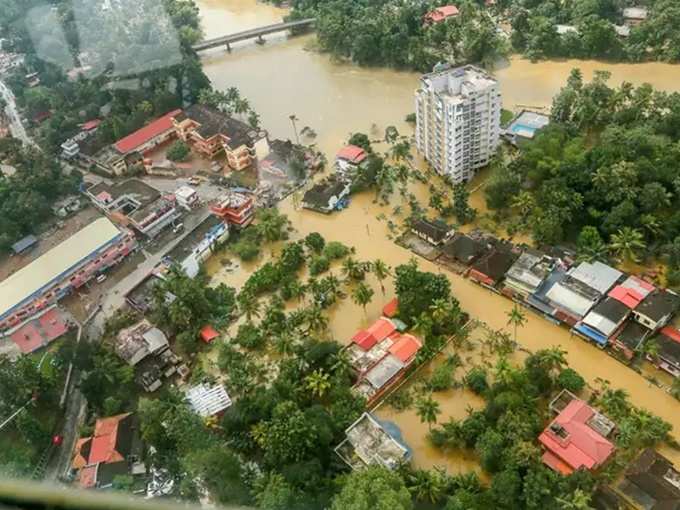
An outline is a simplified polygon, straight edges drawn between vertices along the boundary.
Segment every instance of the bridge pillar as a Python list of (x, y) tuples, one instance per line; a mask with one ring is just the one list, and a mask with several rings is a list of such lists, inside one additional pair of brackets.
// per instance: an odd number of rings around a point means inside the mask
[(226, 43), (226, 48), (229, 53), (231, 52), (231, 47), (229, 42)]
[(265, 41), (262, 35), (259, 35), (257, 39), (256, 38), (256, 43), (260, 45), (266, 44), (265, 43)]

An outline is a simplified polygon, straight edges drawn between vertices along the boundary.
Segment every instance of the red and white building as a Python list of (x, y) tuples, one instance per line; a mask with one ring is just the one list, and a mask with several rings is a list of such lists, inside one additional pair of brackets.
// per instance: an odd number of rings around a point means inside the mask
[(394, 322), (389, 319), (382, 317), (366, 329), (358, 331), (354, 336), (348, 350), (350, 360), (357, 377), (357, 381), (353, 388), (356, 393), (366, 398), (369, 405), (381, 397), (390, 387), (403, 378), (409, 366), (414, 362), (416, 355), (422, 346), (421, 341), (413, 335), (399, 333)]
[(614, 428), (614, 423), (585, 402), (569, 392), (565, 390), (551, 402), (550, 407), (557, 415), (549, 425), (540, 435), (538, 439), (544, 449), (542, 460), (549, 467), (555, 471), (564, 475), (568, 475), (579, 469), (593, 470), (603, 465), (613, 453), (615, 448), (612, 442), (608, 438)]
[(368, 154), (364, 149), (355, 145), (347, 145), (338, 152), (336, 156), (336, 170), (342, 175), (351, 175), (355, 174), (362, 164), (363, 165), (367, 160)]
[(0, 283), (0, 331), (10, 330), (44, 310), (119, 262), (137, 246), (134, 234), (128, 230), (120, 230), (108, 218), (99, 218), (25, 267), (10, 276)]
[(255, 210), (253, 197), (242, 193), (232, 192), (228, 192), (217, 199), (215, 203), (210, 206), (211, 212), (227, 223), (242, 228), (247, 226), (253, 221)]

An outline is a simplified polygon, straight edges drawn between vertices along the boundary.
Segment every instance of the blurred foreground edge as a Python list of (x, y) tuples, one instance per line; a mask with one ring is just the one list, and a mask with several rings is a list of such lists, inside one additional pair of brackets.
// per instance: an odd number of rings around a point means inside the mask
[[(90, 510), (99, 509), (116, 510), (121, 509), (159, 510), (200, 509), (202, 505), (174, 502), (167, 500), (145, 500), (123, 493), (96, 491), (84, 491), (73, 488), (20, 480), (0, 479), (0, 510), (30, 509), (34, 510), (47, 509), (54, 510), (67, 509)], [(224, 506), (219, 508), (226, 510), (247, 510), (246, 507)]]

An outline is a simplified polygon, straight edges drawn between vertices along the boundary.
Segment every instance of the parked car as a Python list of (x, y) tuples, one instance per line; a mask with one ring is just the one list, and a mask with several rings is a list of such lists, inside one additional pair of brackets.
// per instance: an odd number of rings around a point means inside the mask
[(96, 281), (97, 283), (101, 283), (105, 281), (107, 278), (107, 276), (105, 274), (101, 274), (96, 277)]

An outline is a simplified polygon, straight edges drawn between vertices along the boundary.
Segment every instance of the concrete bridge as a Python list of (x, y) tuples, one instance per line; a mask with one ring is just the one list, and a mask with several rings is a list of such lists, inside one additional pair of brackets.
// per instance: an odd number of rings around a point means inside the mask
[(221, 46), (226, 46), (227, 50), (231, 50), (231, 44), (241, 41), (256, 38), (258, 43), (264, 43), (263, 35), (266, 35), (289, 30), (296, 28), (302, 28), (312, 26), (315, 22), (315, 17), (301, 20), (274, 24), (219, 37), (206, 40), (193, 45), (193, 50), (200, 51)]

